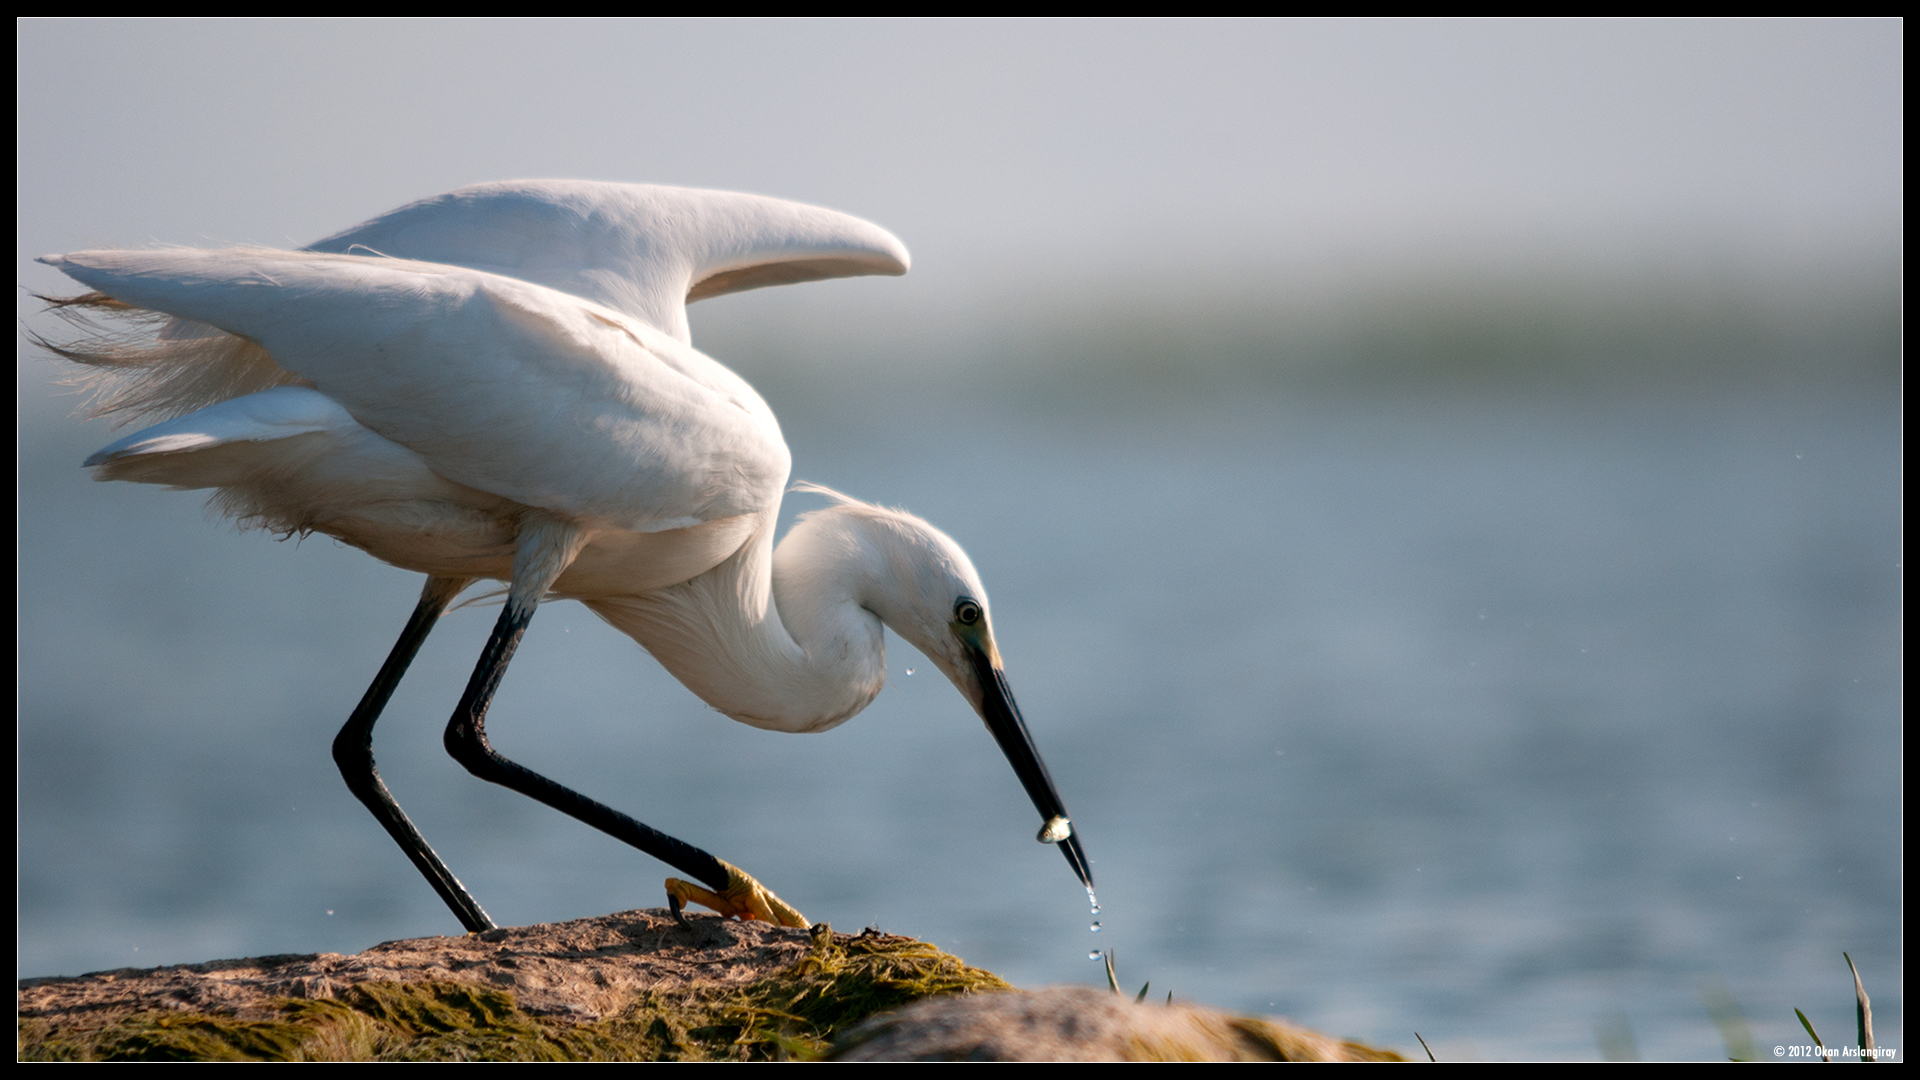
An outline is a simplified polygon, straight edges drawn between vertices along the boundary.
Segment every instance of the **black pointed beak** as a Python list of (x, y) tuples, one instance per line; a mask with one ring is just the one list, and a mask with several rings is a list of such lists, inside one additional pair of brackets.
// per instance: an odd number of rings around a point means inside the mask
[(1080, 842), (1048, 770), (1038, 753), (1006, 682), (1003, 669), (983, 651), (967, 643), (965, 650), (983, 690), (982, 710), (984, 720), (1044, 820), (1038, 841), (1057, 844), (1083, 885), (1091, 892), (1095, 885)]

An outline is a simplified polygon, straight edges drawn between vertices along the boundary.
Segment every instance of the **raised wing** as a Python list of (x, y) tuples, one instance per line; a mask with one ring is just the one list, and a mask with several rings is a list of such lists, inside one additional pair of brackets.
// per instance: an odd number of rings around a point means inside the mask
[(846, 276), (905, 273), (910, 265), (907, 250), (896, 237), (876, 225), (836, 211), (755, 195), (660, 186), (580, 181), (512, 181), (472, 186), (412, 203), (311, 245), (309, 251), (387, 256), (461, 266), (524, 280), (595, 301), (639, 319), (685, 344), (691, 343), (684, 305), (691, 301), (752, 288)]
[(301, 376), (368, 429), (420, 455), (436, 473), (468, 487), (592, 523), (648, 533), (761, 511), (777, 504), (791, 461), (771, 412), (748, 385), (724, 367), (663, 333), (597, 303), (522, 280), (441, 264), (316, 253), (244, 250), (85, 251), (42, 260), (115, 300), (210, 325), (261, 344), (280, 366)]

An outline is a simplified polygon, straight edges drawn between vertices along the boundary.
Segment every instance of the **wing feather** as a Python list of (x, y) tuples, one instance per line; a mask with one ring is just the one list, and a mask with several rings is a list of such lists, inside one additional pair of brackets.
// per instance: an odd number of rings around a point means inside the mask
[(45, 260), (78, 281), (126, 303), (216, 327), (261, 344), (281, 367), (298, 374), (367, 428), (421, 456), (435, 472), (467, 487), (609, 527), (650, 533), (776, 507), (791, 461), (770, 410), (746, 383), (718, 363), (630, 316), (538, 284), (451, 265), (305, 252), (175, 250), (82, 252)]
[(529, 281), (591, 300), (643, 321), (686, 345), (691, 342), (684, 306), (691, 301), (759, 287), (866, 274), (904, 275), (911, 262), (904, 244), (881, 227), (838, 211), (745, 193), (584, 181), (534, 180), (480, 184), (418, 201), (316, 242), (307, 250), (400, 258), (462, 266)]

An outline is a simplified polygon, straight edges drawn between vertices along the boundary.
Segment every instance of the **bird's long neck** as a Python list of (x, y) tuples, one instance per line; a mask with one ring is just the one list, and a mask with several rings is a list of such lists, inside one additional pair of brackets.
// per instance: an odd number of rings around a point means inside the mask
[(772, 544), (773, 514), (759, 533), (724, 563), (690, 581), (641, 596), (595, 598), (584, 602), (608, 622), (635, 639), (702, 700), (728, 716), (757, 727), (793, 732), (822, 731), (845, 721), (869, 704), (885, 684), (884, 636), (880, 619), (859, 604), (868, 571), (856, 560), (829, 561), (782, 559)]

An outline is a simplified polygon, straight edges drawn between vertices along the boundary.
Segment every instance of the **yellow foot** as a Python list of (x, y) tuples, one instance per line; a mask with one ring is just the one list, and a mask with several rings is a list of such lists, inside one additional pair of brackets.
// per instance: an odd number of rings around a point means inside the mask
[(717, 894), (696, 884), (672, 877), (665, 882), (670, 908), (675, 918), (685, 924), (682, 908), (690, 902), (708, 907), (726, 917), (737, 917), (743, 920), (763, 920), (780, 926), (806, 928), (810, 924), (802, 914), (779, 898), (749, 875), (728, 863), (719, 861), (728, 873), (727, 887)]

